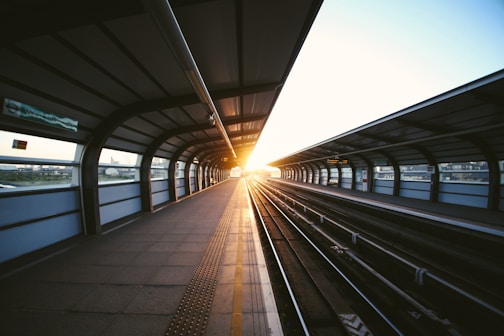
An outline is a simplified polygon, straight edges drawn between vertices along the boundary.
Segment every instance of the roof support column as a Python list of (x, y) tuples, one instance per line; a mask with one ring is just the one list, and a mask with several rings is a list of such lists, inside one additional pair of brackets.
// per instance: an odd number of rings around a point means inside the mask
[(190, 171), (192, 163), (192, 158), (186, 162), (184, 169), (184, 183), (185, 195), (187, 196), (191, 194), (192, 192), (191, 188)]
[(82, 154), (80, 175), (81, 195), (82, 210), (84, 226), (84, 231), (86, 235), (93, 234), (100, 234), (102, 230), (99, 209), (98, 178), (98, 164), (101, 147), (94, 146), (87, 144), (84, 149)]
[(356, 170), (354, 164), (350, 161), (349, 160), (348, 164), (350, 167), (352, 172), (351, 183), (351, 190), (355, 190), (356, 188)]
[(296, 181), (299, 182), (303, 182), (303, 171), (301, 166), (299, 165), (295, 167), (296, 171)]
[(434, 171), (431, 175), (430, 195), (430, 199), (428, 199), (432, 202), (437, 202), (439, 197), (439, 187), (440, 183), (439, 181), (440, 177), (439, 168), (437, 164), (435, 164), (434, 167)]
[(342, 188), (342, 168), (340, 164), (338, 163), (337, 167), (338, 173), (337, 186), (338, 188)]
[(394, 173), (393, 192), (393, 196), (399, 196), (400, 194), (400, 178), (401, 174), (400, 173), (400, 169), (396, 161), (394, 161), (393, 164)]
[(328, 185), (330, 177), (330, 169), (329, 165), (326, 160), (322, 161), (321, 162), (321, 177), (322, 175), (322, 169), (325, 169), (326, 171), (325, 183), (322, 183), (322, 176), (321, 179), (320, 184), (324, 185)]
[(206, 189), (208, 186), (208, 174), (207, 165), (204, 161), (200, 163), (201, 167), (201, 188), (200, 190)]
[(194, 192), (200, 191), (202, 189), (201, 178), (202, 177), (201, 174), (202, 169), (201, 168), (201, 164), (199, 161), (196, 165), (195, 172), (195, 188)]
[(493, 159), (487, 161), (489, 170), (489, 186), (488, 201), (487, 208), (491, 210), (498, 210), (499, 208), (500, 190), (501, 186), (500, 181), (500, 171), (498, 162), (495, 158), (491, 158)]
[(305, 166), (306, 174), (306, 183), (314, 184), (314, 172), (311, 165), (310, 164), (306, 164)]
[(316, 162), (312, 164), (311, 163), (312, 173), (312, 183), (315, 184), (320, 184), (320, 168)]
[(288, 167), (288, 169), (286, 171), (287, 175), (287, 179), (294, 181), (295, 177), (295, 169), (294, 171), (293, 167)]
[(142, 211), (151, 212), (153, 211), (152, 196), (151, 175), (152, 155), (143, 155), (140, 170), (140, 187), (141, 193)]
[(364, 181), (364, 175), (363, 178), (363, 189), (364, 187), (364, 183), (367, 183), (367, 189), (362, 191), (368, 192), (372, 192), (374, 187), (374, 167), (372, 162), (366, 158), (362, 157), (362, 158), (366, 164), (366, 168), (362, 168), (367, 170), (367, 174), (366, 181)]
[(291, 167), (286, 167), (285, 170), (285, 178), (290, 180), (294, 180), (294, 169)]
[(173, 157), (170, 161), (168, 169), (168, 181), (169, 201), (173, 202), (177, 201), (176, 184), (176, 175), (175, 173), (177, 160), (178, 159)]

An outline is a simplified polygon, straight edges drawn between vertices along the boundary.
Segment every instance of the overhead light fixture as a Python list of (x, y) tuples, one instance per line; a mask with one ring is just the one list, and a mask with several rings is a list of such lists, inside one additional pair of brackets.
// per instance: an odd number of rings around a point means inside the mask
[(209, 114), (208, 119), (208, 121), (211, 126), (215, 126), (215, 119), (214, 114)]

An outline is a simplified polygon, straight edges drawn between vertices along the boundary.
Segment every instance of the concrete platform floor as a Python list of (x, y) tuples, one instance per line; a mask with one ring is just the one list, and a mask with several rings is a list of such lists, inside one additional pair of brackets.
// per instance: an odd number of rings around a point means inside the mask
[(152, 214), (145, 215), (130, 224), (81, 241), (16, 272), (0, 275), (0, 335), (70, 335), (74, 336), (95, 335), (163, 335), (167, 334), (242, 335), (281, 335), (282, 333), (254, 219), (250, 212), (244, 179), (230, 179), (207, 190), (170, 205)]

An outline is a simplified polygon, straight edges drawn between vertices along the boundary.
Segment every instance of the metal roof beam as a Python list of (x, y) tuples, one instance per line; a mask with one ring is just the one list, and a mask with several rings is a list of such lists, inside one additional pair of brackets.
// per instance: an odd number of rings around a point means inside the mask
[(148, 11), (156, 23), (163, 37), (175, 56), (184, 73), (196, 92), (199, 98), (206, 108), (209, 115), (215, 123), (216, 127), (229, 148), (233, 156), (236, 158), (236, 154), (217, 110), (210, 95), (182, 32), (171, 7), (167, 0), (142, 0)]

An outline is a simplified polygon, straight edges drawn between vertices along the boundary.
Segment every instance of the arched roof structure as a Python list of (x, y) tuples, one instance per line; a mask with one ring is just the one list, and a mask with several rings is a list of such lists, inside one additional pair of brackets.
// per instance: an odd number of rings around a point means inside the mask
[[(499, 161), (504, 159), (504, 102), (501, 95), (504, 90), (504, 69), (497, 72), (402, 110), (269, 163), (272, 166), (282, 169), (313, 164), (326, 168), (328, 162), (339, 165), (348, 165), (353, 168), (362, 167), (370, 171), (377, 166), (391, 166), (394, 170), (394, 194), (399, 192), (399, 166), (426, 165), (434, 167), (441, 163), (473, 162), (484, 161), (488, 163), (489, 180), (488, 201), (487, 208), (498, 209), (502, 193)], [(438, 179), (434, 179), (434, 189), (438, 184)], [(431, 197), (437, 197), (437, 192), (431, 192)]]
[(346, 160), (364, 167), (366, 162), (387, 161), (392, 158), (400, 165), (411, 165), (432, 162), (455, 162), (487, 160), (488, 155), (500, 160), (504, 159), (503, 131), (504, 127), (504, 102), (501, 97), (504, 90), (504, 71), (500, 71), (432, 98), (309, 147), (274, 161), (270, 165), (280, 167), (311, 162), (325, 162), (332, 159)]
[(172, 1), (158, 0), (117, 0), (39, 1), (30, 0), (19, 2), (1, 2), (0, 9), (2, 16), (0, 24), (0, 89), (5, 97), (78, 121), (78, 132), (63, 132), (58, 129), (28, 123), (3, 115), (2, 122), (7, 129), (81, 143), (98, 150), (103, 147), (169, 158), (182, 148), (181, 161), (197, 152), (204, 156), (209, 150), (218, 148), (220, 156), (232, 165), (244, 163), (257, 141), (322, 2), (318, 0), (297, 2), (285, 1), (238, 1), (226, 0)]
[[(175, 161), (209, 162), (224, 169), (245, 164), (261, 133), (323, 1), (211, 0), (168, 1), (164, 0), (53, 0), (49, 1), (27, 0), (0, 3), (0, 92), (4, 99), (4, 112), (0, 116), (1, 129), (73, 142), (83, 146), (82, 155), (78, 160), (82, 173), (79, 177), (84, 222), (88, 233), (100, 232), (98, 164), (102, 147), (140, 154), (142, 158), (142, 181), (148, 180), (149, 167), (154, 157), (170, 159), (172, 181)], [(50, 120), (43, 124), (15, 116), (24, 107), (42, 110)], [(72, 123), (71, 130), (47, 126), (48, 123)], [(144, 199), (150, 196), (147, 182), (142, 182)], [(175, 183), (170, 184), (170, 196), (176, 198)], [(145, 200), (143, 207), (149, 210), (152, 206)]]

